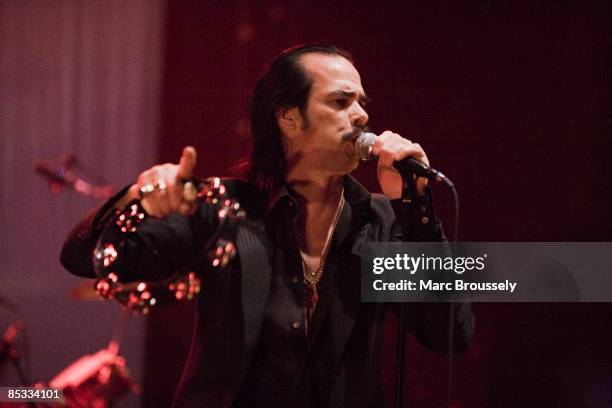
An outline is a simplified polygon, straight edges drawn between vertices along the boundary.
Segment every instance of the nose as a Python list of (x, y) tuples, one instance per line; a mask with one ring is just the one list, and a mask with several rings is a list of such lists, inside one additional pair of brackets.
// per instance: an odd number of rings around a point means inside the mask
[(368, 121), (369, 117), (369, 116), (363, 107), (356, 101), (353, 103), (354, 106), (351, 118), (351, 122), (353, 126), (357, 125), (358, 126), (365, 126)]

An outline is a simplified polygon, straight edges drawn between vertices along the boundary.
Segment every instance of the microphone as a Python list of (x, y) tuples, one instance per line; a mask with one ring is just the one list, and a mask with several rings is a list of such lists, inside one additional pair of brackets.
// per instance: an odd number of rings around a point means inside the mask
[[(411, 157), (407, 157), (399, 161), (395, 161), (394, 166), (400, 173), (411, 172), (418, 176), (433, 180), (440, 182), (450, 189), (454, 189), (454, 184), (442, 172), (438, 171)], [(372, 152), (372, 147), (377, 136), (373, 133), (367, 132), (362, 132), (357, 138), (354, 143), (355, 151), (363, 161), (374, 159)]]

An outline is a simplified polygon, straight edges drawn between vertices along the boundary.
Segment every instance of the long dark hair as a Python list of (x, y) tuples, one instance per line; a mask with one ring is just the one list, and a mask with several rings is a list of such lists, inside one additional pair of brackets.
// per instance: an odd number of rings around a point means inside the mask
[(305, 117), (309, 94), (312, 86), (312, 80), (304, 69), (299, 60), (302, 55), (309, 53), (318, 53), (341, 56), (352, 62), (352, 58), (349, 53), (334, 45), (308, 44), (293, 47), (285, 50), (273, 59), (257, 82), (252, 95), (250, 110), (250, 127), (252, 139), (251, 151), (247, 161), (241, 166), (245, 169), (247, 181), (261, 190), (268, 191), (276, 185), (282, 183), (286, 168), (282, 136), (276, 120), (276, 113), (281, 109), (299, 108), (301, 115)]

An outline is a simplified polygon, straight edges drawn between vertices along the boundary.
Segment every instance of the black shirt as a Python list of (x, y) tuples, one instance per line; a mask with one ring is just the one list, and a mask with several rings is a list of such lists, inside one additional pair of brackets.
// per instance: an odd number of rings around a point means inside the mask
[[(191, 350), (174, 407), (283, 406), (303, 406), (381, 406), (383, 401), (380, 371), (386, 305), (360, 302), (360, 259), (365, 243), (402, 240), (400, 224), (412, 227), (412, 237), (419, 241), (439, 241), (445, 239), (432, 212), (428, 197), (417, 197), (410, 205), (371, 194), (348, 175), (344, 181), (346, 203), (335, 232), (324, 273), (318, 287), (319, 298), (307, 337), (300, 327), (293, 329), (292, 322), (303, 318), (303, 290), (295, 289), (302, 284), (300, 258), (292, 232), (293, 220), (288, 214), (274, 216), (268, 211), (285, 208), (280, 204), (291, 202), (285, 193), (269, 205), (248, 183), (230, 179), (225, 183), (231, 195), (237, 198), (247, 211), (247, 219), (240, 225), (236, 239), (239, 256), (222, 271), (212, 270), (206, 262), (193, 263), (204, 254), (202, 245), (209, 235), (209, 224), (206, 213), (195, 217), (170, 216), (161, 220), (149, 218), (139, 225), (138, 232), (127, 236), (117, 271), (123, 281), (160, 278), (187, 266), (205, 278), (198, 300), (198, 316)], [(109, 200), (75, 227), (66, 240), (61, 257), (64, 266), (77, 275), (95, 277), (90, 256), (97, 241), (114, 224), (103, 222), (115, 200)], [(409, 304), (407, 330), (429, 349), (444, 353), (448, 342), (445, 322), (449, 312), (446, 304)], [(462, 350), (469, 344), (473, 335), (473, 319), (468, 304), (455, 304), (455, 350)], [(407, 213), (411, 214), (410, 223), (404, 224)]]

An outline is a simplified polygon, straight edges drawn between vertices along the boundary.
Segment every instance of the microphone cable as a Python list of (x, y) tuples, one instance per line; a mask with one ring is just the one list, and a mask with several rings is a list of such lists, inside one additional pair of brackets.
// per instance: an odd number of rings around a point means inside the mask
[[(452, 400), (453, 380), (454, 354), (454, 309), (455, 303), (451, 299), (449, 302), (448, 320), (449, 318), (448, 327), (448, 350), (447, 383), (446, 408), (450, 408)], [(459, 216), (459, 200), (457, 191), (455, 186), (453, 184), (450, 188), (453, 194), (454, 210), (454, 224), (452, 244), (451, 254), (456, 254), (458, 242)]]

